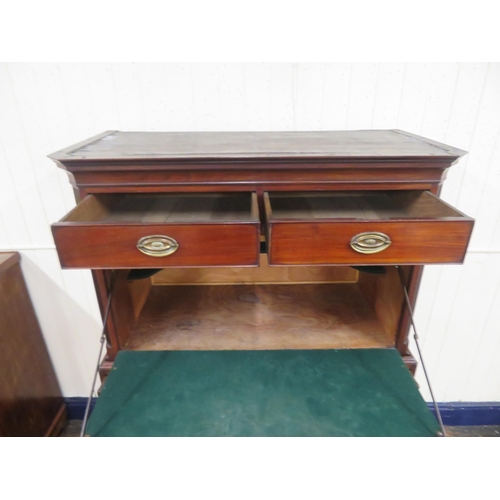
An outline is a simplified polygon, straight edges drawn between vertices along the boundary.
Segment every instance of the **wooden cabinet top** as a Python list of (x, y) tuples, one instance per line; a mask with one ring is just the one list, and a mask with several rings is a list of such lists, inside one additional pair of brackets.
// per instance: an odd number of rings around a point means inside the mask
[(450, 163), (467, 153), (462, 150), (400, 130), (369, 130), (365, 131), (315, 131), (293, 132), (130, 132), (108, 131), (52, 154), (49, 158), (64, 163), (93, 163), (136, 160), (170, 162), (195, 161), (222, 162), (276, 160), (299, 161), (348, 161), (353, 159), (394, 161), (404, 159), (444, 160)]
[(290, 190), (357, 189), (404, 189), (437, 190), (445, 171), (467, 152), (462, 150), (400, 130), (370, 130), (362, 131), (243, 132), (131, 132), (107, 131), (48, 156), (68, 172), (72, 185), (79, 190), (81, 196), (91, 193), (108, 192), (235, 191)]

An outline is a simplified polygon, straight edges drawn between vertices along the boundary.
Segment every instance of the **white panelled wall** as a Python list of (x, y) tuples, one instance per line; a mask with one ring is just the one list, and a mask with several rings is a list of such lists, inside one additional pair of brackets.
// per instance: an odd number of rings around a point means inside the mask
[[(500, 401), (500, 63), (353, 63), (305, 64), (301, 63), (91, 64), (9, 64), (0, 65), (0, 250), (19, 250), (22, 255), (22, 264), (28, 287), (65, 397), (88, 395), (99, 346), (100, 318), (89, 271), (61, 271), (49, 226), (60, 218), (76, 203), (67, 176), (46, 155), (104, 130), (183, 131), (401, 129), (467, 150), (469, 154), (449, 170), (441, 197), (477, 220), (465, 266), (426, 266), (416, 311), (416, 319), (429, 371), (438, 401)], [(429, 399), (420, 368), (416, 374), (425, 398)]]

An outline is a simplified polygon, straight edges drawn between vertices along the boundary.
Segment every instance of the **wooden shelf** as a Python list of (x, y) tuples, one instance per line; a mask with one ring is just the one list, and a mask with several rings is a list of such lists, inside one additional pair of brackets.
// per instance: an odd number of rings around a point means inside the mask
[(125, 349), (132, 350), (240, 350), (373, 348), (394, 346), (394, 335), (387, 334), (356, 283), (335, 284), (191, 286), (153, 286)]

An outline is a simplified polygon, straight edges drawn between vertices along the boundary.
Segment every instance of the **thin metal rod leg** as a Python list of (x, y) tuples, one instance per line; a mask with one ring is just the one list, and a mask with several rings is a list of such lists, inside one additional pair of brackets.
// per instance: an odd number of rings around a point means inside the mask
[(406, 287), (402, 270), (399, 266), (397, 266), (404, 294), (406, 304), (409, 314), (412, 327), (413, 327), (414, 335), (413, 337), (416, 345), (419, 357), (421, 364), (432, 399), (436, 414), (441, 430), (443, 436), (446, 436), (444, 426), (440, 412), (433, 392), (428, 374), (425, 365), (422, 355), (421, 349), (419, 343), (419, 338), (417, 332), (413, 314), (413, 310)]
[(103, 320), (103, 328), (100, 340), (101, 345), (99, 350), (99, 354), (97, 360), (97, 364), (95, 372), (91, 389), (90, 396), (87, 403), (81, 430), (80, 437), (84, 436), (90, 409), (93, 396), (97, 379), (99, 372), (100, 363), (104, 346), (106, 340), (107, 322), (111, 306), (112, 299), (116, 277), (116, 272), (113, 271), (113, 273), (110, 285), (107, 304)]

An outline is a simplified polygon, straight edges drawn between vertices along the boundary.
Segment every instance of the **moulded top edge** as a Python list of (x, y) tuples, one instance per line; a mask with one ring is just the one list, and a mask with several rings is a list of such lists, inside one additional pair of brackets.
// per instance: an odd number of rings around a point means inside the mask
[(399, 130), (367, 130), (365, 131), (309, 131), (265, 132), (130, 132), (108, 131), (52, 154), (48, 157), (54, 160), (76, 162), (80, 161), (119, 160), (218, 160), (285, 159), (351, 160), (355, 158), (392, 159), (400, 158), (453, 159), (465, 155), (466, 151)]

